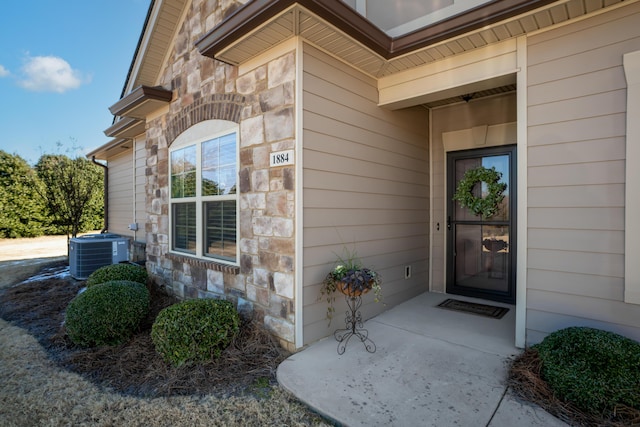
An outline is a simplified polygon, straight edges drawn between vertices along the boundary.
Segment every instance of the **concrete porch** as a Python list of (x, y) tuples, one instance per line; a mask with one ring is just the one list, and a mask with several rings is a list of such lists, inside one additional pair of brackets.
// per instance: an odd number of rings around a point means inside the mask
[[(514, 346), (515, 307), (502, 304), (488, 303), (509, 307), (509, 311), (501, 320), (437, 308), (437, 304), (449, 297), (474, 302), (489, 303), (477, 299), (442, 294), (424, 293), (364, 323), (377, 347), (376, 353), (368, 353), (362, 343), (355, 337), (349, 342), (343, 355), (336, 354), (337, 343), (333, 337), (326, 338), (291, 356), (278, 367), (278, 380), (282, 386), (319, 413), (344, 426), (449, 426), (559, 426), (566, 425), (536, 406), (521, 402), (509, 393), (505, 384), (509, 360), (521, 351)], [(334, 319), (336, 327), (342, 327), (342, 320), (338, 314)]]

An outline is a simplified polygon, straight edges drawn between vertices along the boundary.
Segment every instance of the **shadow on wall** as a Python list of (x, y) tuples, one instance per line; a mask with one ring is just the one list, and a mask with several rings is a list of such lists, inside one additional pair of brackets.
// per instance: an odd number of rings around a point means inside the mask
[(137, 264), (144, 265), (146, 261), (146, 243), (143, 242), (133, 241), (130, 246), (131, 253), (130, 254), (130, 261)]

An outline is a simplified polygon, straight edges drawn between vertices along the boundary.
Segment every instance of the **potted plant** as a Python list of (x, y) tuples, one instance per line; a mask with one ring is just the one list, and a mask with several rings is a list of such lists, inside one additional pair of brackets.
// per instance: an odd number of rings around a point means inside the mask
[(327, 313), (327, 318), (330, 324), (335, 311), (334, 304), (337, 291), (349, 298), (357, 298), (373, 289), (375, 302), (380, 302), (382, 298), (381, 288), (382, 282), (381, 276), (375, 270), (362, 266), (361, 262), (355, 254), (355, 252), (350, 252), (345, 249), (346, 254), (345, 258), (339, 257), (334, 267), (327, 275), (323, 281), (320, 293), (320, 299), (325, 298), (328, 304)]

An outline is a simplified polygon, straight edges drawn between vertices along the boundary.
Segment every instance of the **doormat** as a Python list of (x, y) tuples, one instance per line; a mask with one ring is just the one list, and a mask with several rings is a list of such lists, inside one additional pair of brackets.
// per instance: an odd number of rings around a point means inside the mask
[(447, 299), (437, 306), (449, 310), (466, 312), (467, 313), (479, 315), (497, 319), (501, 319), (509, 310), (509, 308), (488, 305), (475, 303), (452, 299)]

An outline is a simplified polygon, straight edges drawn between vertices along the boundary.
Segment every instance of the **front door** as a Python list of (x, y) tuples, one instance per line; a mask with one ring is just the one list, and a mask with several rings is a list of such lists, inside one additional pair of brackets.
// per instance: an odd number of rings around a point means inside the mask
[[(447, 156), (447, 293), (464, 295), (515, 304), (515, 242), (516, 170), (515, 166), (516, 146), (501, 146), (491, 148), (449, 152)], [(471, 208), (462, 206), (460, 201), (453, 200), (462, 180), (470, 190), (467, 194), (467, 204), (473, 205), (473, 200), (483, 199), (500, 200), (496, 203), (484, 203), (484, 209), (477, 214)], [(473, 176), (499, 176), (489, 171), (493, 168), (499, 173), (500, 177), (496, 185), (489, 186), (487, 182), (474, 180)]]

